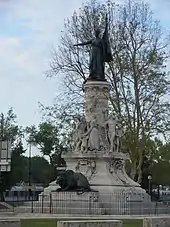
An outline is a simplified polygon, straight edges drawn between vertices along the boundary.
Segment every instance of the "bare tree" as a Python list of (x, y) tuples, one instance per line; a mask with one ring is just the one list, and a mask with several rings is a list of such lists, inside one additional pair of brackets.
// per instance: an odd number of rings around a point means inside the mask
[(168, 47), (168, 43), (162, 32), (162, 29), (158, 21), (154, 20), (149, 6), (142, 1), (130, 0), (123, 5), (117, 5), (111, 0), (101, 4), (97, 0), (93, 0), (83, 6), (78, 12), (75, 12), (73, 16), (65, 22), (65, 29), (61, 37), (61, 41), (55, 51), (51, 64), (51, 70), (48, 76), (54, 76), (63, 75), (63, 84), (64, 96), (66, 100), (59, 111), (53, 106), (49, 113), (53, 111), (63, 117), (67, 115), (70, 110), (72, 114), (76, 114), (78, 109), (82, 111), (83, 95), (82, 84), (88, 75), (88, 63), (89, 47), (74, 48), (72, 44), (88, 40), (93, 36), (94, 29), (99, 26), (103, 30), (105, 16), (108, 12), (109, 22), (110, 39), (113, 57), (113, 62), (106, 66), (106, 76), (112, 87), (110, 97), (110, 106), (111, 110), (119, 114), (125, 129), (125, 145), (131, 156), (132, 162), (132, 174), (133, 178), (137, 175), (139, 184), (141, 181), (141, 167), (144, 156), (147, 150), (146, 145), (149, 138), (155, 135), (160, 134), (166, 135), (169, 130), (169, 115), (170, 105), (166, 100), (166, 95), (169, 95), (169, 87), (168, 72), (166, 68), (167, 62), (169, 58)]

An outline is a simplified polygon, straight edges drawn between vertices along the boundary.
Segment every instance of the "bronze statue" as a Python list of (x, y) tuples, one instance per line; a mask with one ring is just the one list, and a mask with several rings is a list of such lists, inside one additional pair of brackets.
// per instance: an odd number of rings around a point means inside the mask
[(95, 38), (86, 42), (73, 45), (76, 46), (82, 46), (91, 44), (92, 49), (91, 47), (90, 62), (89, 68), (90, 70), (90, 74), (88, 79), (95, 80), (105, 81), (105, 75), (104, 70), (105, 66), (105, 62), (109, 62), (112, 61), (111, 49), (110, 46), (108, 32), (108, 28), (107, 17), (106, 19), (106, 25), (104, 33), (102, 38), (100, 38), (100, 30), (98, 29), (96, 29), (95, 34)]

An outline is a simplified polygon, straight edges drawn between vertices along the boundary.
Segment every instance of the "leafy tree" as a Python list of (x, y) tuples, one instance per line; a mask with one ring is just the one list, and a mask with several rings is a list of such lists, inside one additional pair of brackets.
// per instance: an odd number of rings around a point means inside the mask
[(28, 174), (28, 164), (27, 166), (28, 161), (27, 160), (28, 158), (24, 156), (25, 150), (23, 147), (23, 144), (20, 142), (19, 142), (12, 151), (11, 164), (11, 172), (9, 174), (10, 182), (10, 186), (12, 186), (22, 181), (26, 181)]
[[(166, 185), (170, 185), (170, 178), (168, 172), (169, 174), (170, 168), (169, 153), (170, 149), (169, 142), (168, 142), (164, 144), (159, 140), (156, 137), (154, 140), (150, 140), (150, 149), (147, 155), (144, 156), (142, 166), (142, 179), (141, 186), (146, 189), (148, 189), (149, 184), (148, 177), (150, 174), (152, 177), (152, 181), (153, 185), (161, 185), (159, 184)], [(163, 174), (161, 176), (161, 173), (165, 173)]]
[[(57, 103), (54, 103), (54, 105), (50, 107), (46, 107), (41, 104), (40, 103), (40, 108), (42, 111), (45, 117), (48, 121), (53, 122), (53, 124), (57, 124), (58, 126), (58, 131), (60, 139), (61, 137), (62, 145), (65, 147), (69, 148), (70, 145), (72, 141), (72, 137), (75, 126), (75, 119), (77, 118), (81, 118), (83, 115), (82, 110), (80, 106), (83, 103), (79, 102), (79, 105), (75, 106), (76, 105), (72, 105), (71, 101), (70, 104), (63, 99), (65, 99), (62, 94), (61, 96), (63, 97), (61, 99), (58, 95), (57, 99), (58, 99)], [(64, 105), (62, 104), (65, 103)]]
[(169, 174), (170, 170), (170, 163), (167, 161), (159, 160), (159, 162), (155, 162), (151, 170), (152, 180), (153, 184), (166, 185), (170, 185), (170, 178)]
[[(150, 167), (150, 171), (152, 176), (152, 180), (154, 184), (165, 185), (170, 185), (170, 179), (169, 175), (170, 167), (170, 154), (169, 156), (170, 150), (170, 144), (169, 142), (165, 143), (158, 142), (159, 146), (157, 146), (156, 154), (157, 155), (153, 154), (153, 161), (154, 159), (152, 166)], [(164, 174), (161, 174), (162, 173)]]
[(16, 122), (16, 116), (13, 111), (13, 109), (9, 109), (9, 110), (6, 115), (3, 113), (0, 114), (0, 140), (2, 141), (6, 140), (11, 142), (11, 147), (12, 151), (11, 158), (11, 171), (9, 172), (1, 172), (0, 182), (0, 189), (1, 199), (3, 199), (3, 191), (10, 188), (12, 186), (20, 179), (22, 180), (24, 177), (25, 171), (24, 173), (25, 162), (25, 158), (21, 155), (25, 152), (21, 143), (22, 133), (21, 127), (18, 126)]
[(62, 165), (64, 161), (63, 160), (61, 157), (61, 153), (66, 150), (62, 143), (60, 141), (58, 128), (53, 124), (48, 122), (44, 122), (40, 124), (39, 125), (37, 129), (35, 126), (29, 127), (26, 128), (26, 132), (27, 132), (29, 136), (28, 141), (37, 146), (43, 155), (48, 157), (50, 161), (51, 169), (51, 176), (50, 178), (51, 180), (55, 178), (56, 174), (56, 167)]
[[(23, 147), (18, 145), (14, 150), (13, 149), (12, 155), (11, 172), (8, 173), (8, 178), (5, 179), (9, 181), (8, 188), (9, 188), (17, 183), (22, 182), (28, 182), (29, 160), (29, 158), (25, 156), (24, 155), (25, 150), (23, 150)], [(49, 183), (50, 179), (51, 167), (49, 163), (44, 157), (35, 156), (31, 158), (31, 183), (40, 183), (44, 185), (46, 185)], [(38, 169), (37, 167), (38, 165)]]
[(142, 176), (141, 187), (145, 189), (149, 190), (149, 181), (148, 176), (151, 175), (151, 169), (153, 165), (153, 160), (149, 159), (148, 157), (144, 156), (143, 161), (141, 168), (142, 172)]
[(3, 113), (0, 114), (0, 139), (3, 140), (10, 140), (13, 146), (15, 142), (16, 143), (19, 142), (22, 137), (22, 132), (21, 127), (18, 126), (16, 122), (17, 118), (17, 117), (14, 112), (12, 108), (10, 108), (7, 113), (6, 115)]
[(50, 171), (51, 171), (49, 162), (43, 157), (36, 156), (31, 158), (31, 177), (32, 175), (31, 182), (34, 183), (40, 183), (44, 185), (47, 185), (49, 183), (50, 177)]
[(162, 144), (159, 148), (158, 154), (159, 156), (159, 160), (170, 162), (170, 142), (169, 142)]
[[(163, 144), (158, 138), (153, 138), (155, 139), (149, 139), (146, 141), (145, 148), (145, 152), (143, 155), (143, 161), (141, 167), (142, 174), (141, 178), (141, 184), (142, 188), (149, 190), (148, 189), (149, 183), (148, 176), (153, 174), (153, 168), (155, 168), (155, 164), (159, 162), (161, 155), (161, 151)], [(130, 167), (129, 162), (126, 169), (128, 174), (130, 175), (131, 171), (130, 172), (131, 165)], [(136, 174), (134, 178), (134, 179), (138, 179), (138, 175)]]
[(12, 151), (11, 160), (11, 171), (9, 172), (1, 172), (0, 192), (1, 196), (1, 200), (3, 200), (3, 192), (8, 189), (9, 189), (13, 186), (22, 181), (26, 181), (27, 180), (28, 172), (27, 160), (28, 158), (23, 155), (25, 151), (21, 142), (19, 144), (15, 145), (15, 146)]
[(108, 80), (111, 84), (110, 105), (111, 110), (119, 114), (122, 120), (125, 132), (126, 148), (130, 153), (132, 161), (132, 177), (138, 176), (137, 181), (140, 183), (142, 179), (142, 165), (144, 156), (147, 149), (146, 145), (152, 136), (163, 133), (164, 137), (169, 129), (169, 116), (170, 104), (163, 98), (168, 94), (169, 86), (168, 73), (166, 69), (166, 65), (168, 58), (168, 47), (169, 43), (166, 42), (162, 32), (162, 29), (158, 21), (154, 20), (152, 13), (148, 5), (141, 1), (130, 0), (121, 5), (116, 5), (112, 0), (107, 1), (103, 4), (97, 0), (93, 0), (83, 5), (65, 24), (65, 29), (61, 36), (61, 42), (56, 49), (51, 64), (51, 70), (48, 76), (54, 76), (63, 75), (64, 93), (62, 97), (63, 104), (47, 108), (49, 115), (63, 120), (69, 116), (78, 113), (83, 105), (83, 93), (82, 84), (88, 75), (88, 57), (90, 49), (88, 46), (84, 47), (74, 48), (73, 44), (91, 39), (96, 27), (100, 26), (103, 31), (106, 12), (108, 13), (109, 21), (110, 39), (113, 57), (113, 62), (106, 66), (106, 75)]

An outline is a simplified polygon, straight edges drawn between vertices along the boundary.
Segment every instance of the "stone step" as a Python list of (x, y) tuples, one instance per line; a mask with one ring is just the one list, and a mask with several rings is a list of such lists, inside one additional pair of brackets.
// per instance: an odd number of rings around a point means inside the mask
[(21, 226), (20, 221), (21, 220), (13, 220), (9, 219), (11, 220), (5, 219), (1, 220), (0, 221), (0, 227), (20, 227)]
[(13, 216), (15, 214), (14, 209), (15, 208), (10, 209), (13, 210), (11, 212), (1, 211), (0, 212), (0, 217), (2, 217)]

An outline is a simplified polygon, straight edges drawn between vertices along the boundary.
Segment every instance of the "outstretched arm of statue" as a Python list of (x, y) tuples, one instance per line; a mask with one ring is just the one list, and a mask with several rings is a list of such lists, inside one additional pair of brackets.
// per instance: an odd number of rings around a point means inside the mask
[(88, 45), (92, 43), (92, 40), (89, 40), (89, 41), (81, 43), (75, 44), (72, 46), (81, 46)]

